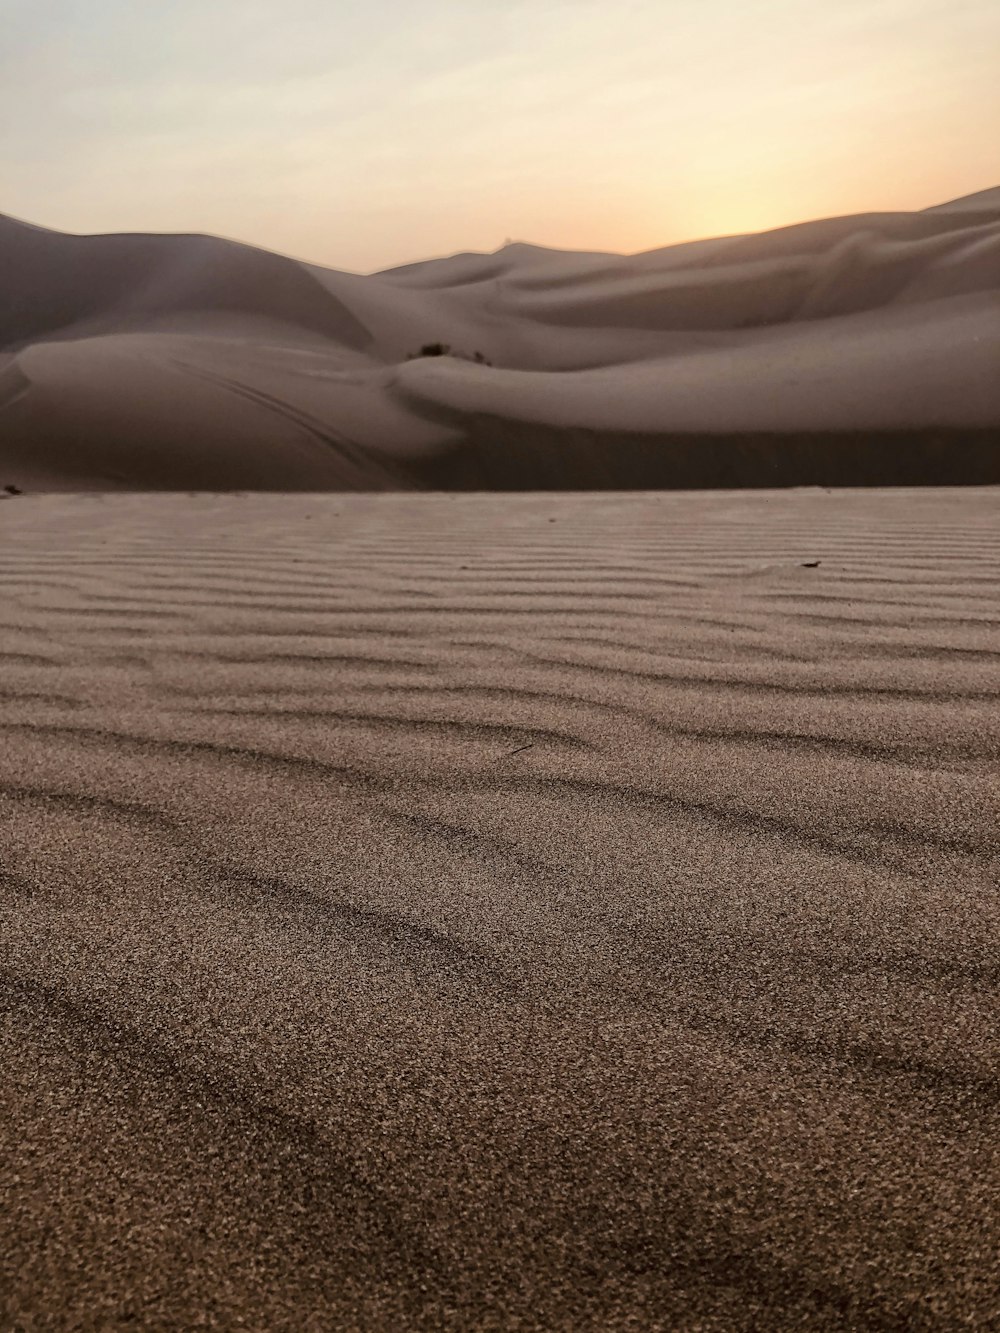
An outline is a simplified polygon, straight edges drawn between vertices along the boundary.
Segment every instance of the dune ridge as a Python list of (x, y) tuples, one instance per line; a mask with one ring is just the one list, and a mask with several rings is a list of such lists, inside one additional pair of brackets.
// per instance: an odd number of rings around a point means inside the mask
[(0, 1326), (24, 1327), (726, 1330), (988, 1329), (997, 1326), (1000, 931), (996, 909), (1000, 664), (997, 495), (994, 489), (573, 496), (49, 496), (0, 499), (0, 938)]
[[(0, 463), (2, 483), (37, 489), (174, 489), (373, 490), (435, 487), (492, 488), (936, 483), (1000, 481), (1000, 192), (993, 190), (921, 212), (860, 214), (624, 256), (559, 252), (515, 242), (493, 255), (463, 254), (363, 276), (325, 269), (218, 238), (199, 236), (69, 236), (0, 217)], [(424, 345), (444, 343), (455, 355), (411, 359)], [(866, 458), (862, 437), (872, 439), (874, 462)]]

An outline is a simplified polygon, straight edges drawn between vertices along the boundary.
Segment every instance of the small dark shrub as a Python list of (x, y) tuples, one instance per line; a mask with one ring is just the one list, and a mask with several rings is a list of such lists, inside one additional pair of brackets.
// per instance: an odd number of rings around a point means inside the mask
[(450, 345), (438, 342), (423, 345), (417, 353), (412, 353), (407, 356), (407, 360), (411, 360), (426, 357), (433, 357), (454, 356), (459, 359), (473, 362), (482, 365), (491, 366), (492, 364), (481, 352), (477, 351), (471, 357), (466, 353), (453, 351)]

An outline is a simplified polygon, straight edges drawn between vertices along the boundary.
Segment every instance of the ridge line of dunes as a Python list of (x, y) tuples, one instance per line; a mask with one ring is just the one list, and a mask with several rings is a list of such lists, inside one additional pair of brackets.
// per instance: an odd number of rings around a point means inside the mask
[(922, 212), (867, 214), (802, 223), (755, 235), (725, 237), (627, 256), (555, 251), (516, 242), (493, 254), (462, 254), (364, 276), (317, 267), (233, 241), (202, 235), (66, 235), (0, 217), (0, 263), (6, 299), (0, 310), (0, 484), (27, 489), (169, 489), (373, 490), (436, 487), (491, 489), (827, 484), (1000, 483), (1000, 189)]

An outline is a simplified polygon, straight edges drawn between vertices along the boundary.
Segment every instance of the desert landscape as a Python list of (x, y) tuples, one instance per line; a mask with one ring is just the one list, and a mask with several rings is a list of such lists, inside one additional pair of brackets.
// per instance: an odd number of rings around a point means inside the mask
[(60, 234), (0, 217), (0, 484), (27, 490), (506, 490), (815, 485), (1000, 483), (1000, 188), (925, 210), (848, 216), (630, 255), (563, 252), (514, 243), (493, 254), (463, 254), (365, 276), (326, 269), (211, 236)]
[(995, 0), (696, 0), (211, 0), (156, 5), (5, 0), (0, 63), (0, 1333), (996, 1333), (1000, 1328), (1000, 639), (1000, 10)]
[[(0, 1325), (5, 1329), (220, 1329), (933, 1330), (997, 1327), (999, 924), (996, 909), (1000, 662), (998, 491), (894, 488), (597, 495), (49, 495), (0, 498), (0, 937)], [(438, 401), (476, 391), (476, 370), (412, 367)], [(102, 355), (100, 341), (189, 338), (160, 332), (45, 345), (38, 356)]]

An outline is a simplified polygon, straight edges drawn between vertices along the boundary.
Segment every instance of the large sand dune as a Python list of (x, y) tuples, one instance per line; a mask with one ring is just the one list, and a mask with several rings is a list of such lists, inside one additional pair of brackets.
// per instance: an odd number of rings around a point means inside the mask
[[(70, 236), (0, 218), (0, 483), (41, 489), (152, 488), (386, 489), (419, 486), (495, 488), (1000, 480), (1000, 191), (993, 190), (923, 212), (859, 215), (626, 256), (565, 253), (515, 243), (492, 255), (466, 254), (365, 277), (323, 269), (228, 241), (200, 236)], [(457, 356), (406, 359), (431, 342), (448, 344)]]
[(0, 818), (0, 1325), (5, 1329), (496, 1329), (717, 1331), (997, 1329), (999, 1077), (997, 864), (1000, 655), (998, 492), (972, 490), (631, 496), (40, 497), (0, 500)]

